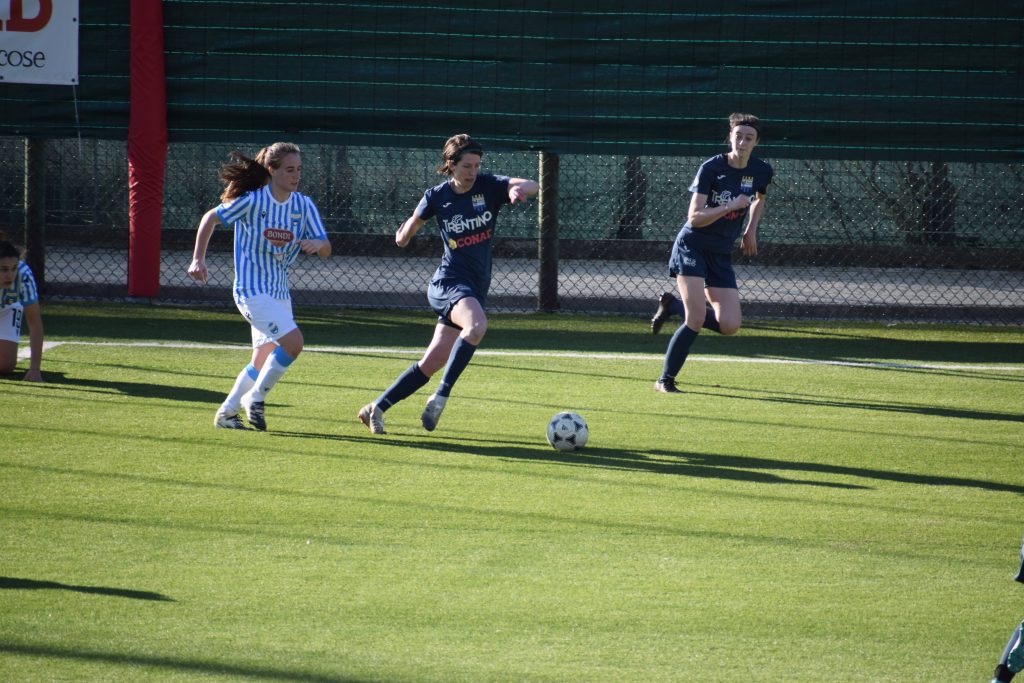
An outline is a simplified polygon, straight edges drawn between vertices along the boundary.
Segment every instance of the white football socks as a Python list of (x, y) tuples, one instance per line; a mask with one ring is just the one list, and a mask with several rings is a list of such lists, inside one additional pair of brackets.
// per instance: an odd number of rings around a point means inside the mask
[(249, 392), (255, 384), (259, 373), (250, 362), (239, 374), (236, 379), (233, 387), (222, 404), (222, 412), (226, 415), (233, 415), (237, 414), (240, 408), (242, 396)]
[(261, 402), (265, 401), (266, 394), (274, 387), (287, 370), (294, 360), (279, 345), (265, 362), (256, 380), (251, 392), (251, 402)]

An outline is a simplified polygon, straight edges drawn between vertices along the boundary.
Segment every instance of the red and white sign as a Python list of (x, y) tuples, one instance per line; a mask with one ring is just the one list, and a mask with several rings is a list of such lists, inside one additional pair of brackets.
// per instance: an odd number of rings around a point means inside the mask
[(0, 82), (71, 85), (78, 84), (79, 0), (0, 0)]

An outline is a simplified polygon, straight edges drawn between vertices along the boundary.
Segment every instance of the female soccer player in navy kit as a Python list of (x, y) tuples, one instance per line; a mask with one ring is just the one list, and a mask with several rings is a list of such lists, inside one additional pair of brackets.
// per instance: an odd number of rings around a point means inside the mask
[(23, 320), (28, 322), (30, 339), (29, 344), (30, 356), (29, 367), (22, 378), (26, 381), (42, 382), (41, 361), (44, 339), (44, 332), (36, 283), (29, 266), (21, 260), (21, 252), (0, 232), (0, 374), (11, 374), (17, 365), (17, 350)]
[(206, 251), (214, 229), (219, 224), (234, 224), (234, 274), (233, 297), (239, 310), (251, 325), (253, 351), (251, 361), (238, 375), (232, 389), (216, 413), (213, 424), (218, 428), (246, 429), (237, 413), (244, 405), (250, 425), (265, 431), (265, 400), (267, 393), (278, 381), (303, 349), (303, 336), (294, 320), (290, 297), (288, 271), (300, 252), (328, 258), (331, 248), (320, 215), (312, 200), (296, 191), (301, 177), (300, 149), (292, 143), (278, 142), (262, 149), (252, 160), (235, 151), (230, 162), (222, 166), (218, 177), (227, 185), (221, 197), (223, 203), (204, 214), (199, 226), (189, 276), (200, 282), (207, 282)]
[[(757, 227), (763, 215), (767, 188), (773, 177), (772, 166), (750, 155), (762, 137), (759, 118), (750, 114), (732, 113), (729, 119), (729, 152), (712, 157), (703, 163), (689, 189), (692, 193), (687, 220), (676, 238), (669, 261), (670, 276), (676, 280), (684, 311), (684, 324), (679, 327), (669, 343), (661, 376), (654, 385), (657, 392), (680, 393), (675, 381), (700, 330), (705, 327), (730, 336), (740, 329), (741, 311), (736, 279), (731, 262), (731, 252), (735, 240), (742, 235), (741, 246), (744, 255), (757, 254)], [(660, 316), (667, 317), (665, 296), (652, 324), (653, 331)]]
[(437, 390), (429, 398), (421, 417), (423, 428), (434, 431), (456, 380), (468, 364), (488, 328), (484, 308), (491, 278), (491, 243), (499, 209), (505, 203), (524, 202), (540, 189), (536, 181), (481, 173), (482, 147), (467, 134), (457, 134), (446, 141), (437, 173), (448, 176), (447, 180), (425, 192), (417, 207), (396, 232), (396, 244), (404, 248), (427, 220), (435, 216), (445, 248), (442, 260), (428, 286), (428, 301), (439, 317), (432, 340), (419, 362), (413, 364), (381, 395), (358, 412), (358, 419), (375, 434), (384, 434), (383, 413), (395, 404), (411, 395), (427, 383), (432, 375), (443, 367), (444, 372)]

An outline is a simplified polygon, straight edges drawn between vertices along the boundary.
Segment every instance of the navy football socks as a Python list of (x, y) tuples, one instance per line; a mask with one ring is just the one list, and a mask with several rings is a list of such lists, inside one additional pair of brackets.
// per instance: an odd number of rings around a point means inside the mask
[(677, 329), (669, 343), (665, 358), (661, 379), (675, 378), (683, 366), (693, 343), (699, 333), (684, 324)]
[(398, 402), (410, 396), (427, 383), (429, 379), (420, 369), (418, 363), (413, 363), (408, 369), (401, 374), (389, 388), (382, 393), (374, 403), (384, 412)]
[(706, 303), (706, 313), (703, 327), (719, 333), (721, 333), (719, 322), (716, 315), (715, 310), (710, 303)]
[[(721, 333), (719, 322), (716, 315), (715, 310), (710, 303), (706, 303), (706, 312), (703, 327), (719, 333)], [(677, 315), (685, 319), (685, 308), (681, 300), (673, 296), (667, 308), (672, 315)]]
[(468, 365), (477, 347), (466, 341), (463, 337), (459, 337), (453, 347), (441, 381), (436, 392), (437, 395), (447, 397), (462, 372)]

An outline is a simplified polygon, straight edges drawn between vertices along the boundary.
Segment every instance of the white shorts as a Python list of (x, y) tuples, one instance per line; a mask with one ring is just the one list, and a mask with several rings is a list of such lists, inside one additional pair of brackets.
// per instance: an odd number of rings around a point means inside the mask
[(290, 299), (276, 299), (268, 295), (261, 294), (246, 299), (236, 300), (236, 305), (241, 313), (251, 324), (253, 349), (276, 341), (298, 327), (294, 320)]
[(0, 340), (17, 343), (19, 340), (22, 323), (24, 315), (23, 311), (23, 307), (21, 303), (15, 303), (0, 310)]

